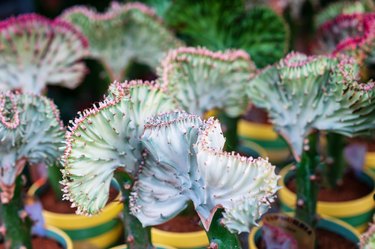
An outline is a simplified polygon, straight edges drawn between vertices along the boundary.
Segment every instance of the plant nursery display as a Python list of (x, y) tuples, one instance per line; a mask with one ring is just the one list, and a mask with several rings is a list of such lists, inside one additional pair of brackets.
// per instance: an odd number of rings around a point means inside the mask
[(0, 1), (0, 249), (246, 249), (374, 249), (375, 185), (375, 5), (374, 0), (236, 0), (228, 1), (206, 0), (87, 0), (51, 1), (29, 0), (21, 4), (17, 1)]

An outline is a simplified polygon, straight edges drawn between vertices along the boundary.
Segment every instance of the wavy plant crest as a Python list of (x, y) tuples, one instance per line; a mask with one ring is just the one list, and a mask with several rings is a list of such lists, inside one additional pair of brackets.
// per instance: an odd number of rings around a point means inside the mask
[(222, 223), (232, 232), (238, 233), (249, 230), (269, 207), (278, 188), (277, 183), (278, 176), (274, 172), (274, 168), (267, 160), (242, 157), (233, 153), (222, 152), (225, 140), (218, 121), (213, 119), (204, 122), (197, 116), (188, 114), (184, 112), (172, 112), (153, 117), (146, 125), (142, 140), (148, 154), (138, 176), (138, 180), (134, 186), (131, 201), (131, 211), (141, 222), (145, 226), (161, 224), (175, 216), (185, 208), (190, 200), (194, 203), (195, 208), (206, 230), (210, 227), (212, 218), (217, 208), (223, 208), (225, 212), (223, 216)]
[(277, 64), (265, 69), (251, 81), (247, 89), (247, 93), (254, 104), (267, 110), (276, 130), (288, 141), (296, 159), (298, 160), (303, 150), (304, 138), (314, 130), (324, 130), (344, 135), (349, 137), (368, 132), (368, 129), (373, 129), (375, 124), (375, 103), (374, 82), (362, 83), (358, 82), (359, 74), (359, 68), (354, 59), (342, 56), (337, 58), (322, 56), (311, 57), (298, 53), (291, 53)]
[(242, 114), (246, 109), (248, 104), (248, 100), (245, 91), (246, 86), (256, 69), (254, 64), (251, 60), (247, 53), (241, 50), (228, 50), (224, 52), (213, 52), (204, 48), (190, 48), (180, 48), (175, 50), (171, 50), (167, 56), (162, 62), (162, 66), (158, 70), (159, 77), (163, 87), (169, 91), (175, 97), (182, 107), (187, 112), (202, 116), (206, 112), (215, 108), (224, 110), (226, 114), (232, 117), (236, 117)]
[(133, 61), (145, 64), (153, 68), (157, 66), (168, 50), (182, 46), (181, 42), (175, 38), (173, 34), (168, 30), (157, 16), (152, 9), (140, 3), (133, 3), (123, 4), (113, 3), (105, 13), (99, 13), (93, 10), (83, 6), (73, 7), (62, 14), (61, 18), (71, 23), (81, 30), (87, 36), (90, 46), (90, 53), (92, 57), (100, 59), (110, 73), (113, 80), (121, 80), (128, 65)]
[(4, 199), (8, 201), (13, 197), (13, 189), (16, 176), (20, 174), (27, 160), (31, 164), (43, 163), (47, 165), (56, 161), (62, 153), (59, 148), (63, 146), (64, 136), (64, 130), (59, 118), (59, 113), (52, 101), (45, 97), (17, 93), (3, 92), (0, 95), (0, 168), (1, 172), (0, 177), (0, 186), (2, 190), (1, 196), (4, 203)]
[(373, 223), (371, 223), (368, 229), (365, 233), (361, 235), (360, 242), (360, 248), (363, 249), (370, 249), (375, 248), (375, 215), (373, 218)]
[(58, 85), (69, 88), (75, 88), (81, 81), (86, 72), (86, 67), (81, 61), (88, 51), (87, 49), (88, 45), (86, 38), (69, 23), (59, 20), (50, 20), (36, 14), (27, 14), (9, 18), (0, 22), (0, 68), (0, 91), (17, 89), (38, 94), (45, 90), (47, 84), (52, 85)]
[(108, 95), (99, 105), (84, 111), (75, 119), (66, 135), (67, 145), (63, 159), (64, 167), (63, 174), (64, 194), (65, 198), (73, 202), (73, 206), (77, 206), (77, 212), (90, 215), (98, 213), (106, 204), (108, 197), (110, 184), (114, 171), (118, 168), (122, 168), (131, 175), (135, 175), (141, 162), (143, 147), (140, 141), (140, 137), (143, 131), (146, 120), (157, 113), (169, 111), (176, 108), (174, 102), (157, 86), (149, 82), (132, 81), (123, 83), (116, 82), (111, 85)]

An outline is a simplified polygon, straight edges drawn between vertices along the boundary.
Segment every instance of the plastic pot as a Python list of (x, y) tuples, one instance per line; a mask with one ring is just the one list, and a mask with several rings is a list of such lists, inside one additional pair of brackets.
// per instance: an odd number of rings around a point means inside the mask
[[(105, 207), (100, 214), (91, 217), (72, 214), (64, 214), (43, 210), (43, 216), (47, 225), (54, 226), (64, 231), (74, 242), (75, 246), (90, 246), (98, 248), (106, 248), (116, 243), (121, 235), (122, 233), (122, 225), (121, 221), (118, 217), (124, 206), (118, 201), (114, 201)], [(49, 187), (45, 179), (41, 179), (32, 185), (28, 193), (32, 195), (40, 196)], [(116, 200), (120, 200), (120, 194), (116, 199)]]
[[(317, 206), (317, 213), (339, 219), (349, 224), (354, 227), (360, 232), (365, 231), (372, 218), (375, 208), (375, 203), (373, 197), (375, 193), (375, 185), (372, 173), (368, 171), (363, 171), (358, 177), (358, 179), (369, 186), (373, 190), (364, 197), (355, 200), (340, 202), (328, 202), (318, 201)], [(293, 211), (296, 203), (296, 194), (287, 188), (285, 183), (293, 177), (293, 173), (289, 170), (291, 166), (289, 166), (282, 169), (280, 173), (281, 177), (279, 183), (282, 188), (278, 191), (282, 211), (287, 212)]]
[(52, 239), (56, 241), (61, 245), (62, 245), (64, 249), (73, 249), (73, 245), (72, 241), (66, 233), (59, 229), (55, 227), (46, 225), (46, 237)]
[(160, 244), (167, 245), (178, 248), (203, 248), (201, 247), (207, 248), (209, 242), (205, 231), (187, 232), (181, 233), (164, 231), (156, 228), (152, 228), (151, 230), (152, 242), (155, 244)]

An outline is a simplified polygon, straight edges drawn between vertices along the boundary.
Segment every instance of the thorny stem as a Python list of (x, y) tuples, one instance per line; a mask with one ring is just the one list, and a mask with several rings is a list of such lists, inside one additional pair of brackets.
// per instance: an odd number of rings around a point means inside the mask
[(329, 188), (333, 188), (337, 187), (342, 179), (346, 166), (343, 154), (345, 144), (344, 142), (344, 138), (341, 134), (329, 133), (327, 136), (327, 153), (329, 160), (326, 164), (325, 168), (325, 172), (324, 176), (325, 176), (324, 182)]
[(316, 213), (317, 199), (318, 189), (317, 178), (316, 173), (319, 162), (319, 158), (317, 149), (317, 145), (319, 137), (318, 133), (316, 132), (308, 137), (306, 141), (305, 147), (301, 157), (301, 161), (297, 163), (297, 167), (296, 178), (297, 186), (296, 193), (297, 191), (296, 217), (301, 220), (305, 222), (313, 228), (315, 227), (316, 223)]
[(119, 185), (122, 196), (122, 200), (124, 205), (123, 213), (124, 233), (125, 241), (128, 249), (150, 249), (155, 248), (152, 246), (151, 239), (150, 228), (144, 228), (138, 219), (130, 213), (129, 204), (129, 198), (132, 186), (134, 182), (132, 178), (125, 172), (121, 171), (116, 171), (114, 176)]
[(28, 249), (32, 249), (31, 238), (31, 226), (32, 222), (30, 218), (26, 215), (24, 208), (22, 194), (22, 180), (21, 176), (18, 176), (15, 182), (15, 190), (13, 198), (11, 199), (9, 203), (0, 205), (2, 221), (5, 228), (5, 240), (6, 248), (15, 249), (23, 248)]
[(60, 170), (61, 168), (58, 162), (53, 165), (48, 167), (47, 169), (49, 182), (52, 189), (55, 195), (56, 200), (62, 200), (63, 196), (63, 193), (61, 189), (61, 185), (60, 183), (62, 179), (62, 174)]
[(210, 244), (209, 249), (224, 249), (228, 248), (235, 249), (241, 249), (241, 245), (239, 240), (237, 236), (236, 235), (229, 232), (221, 223), (222, 215), (222, 211), (218, 210), (215, 214), (213, 218), (208, 233), (207, 231), (207, 235), (209, 239)]

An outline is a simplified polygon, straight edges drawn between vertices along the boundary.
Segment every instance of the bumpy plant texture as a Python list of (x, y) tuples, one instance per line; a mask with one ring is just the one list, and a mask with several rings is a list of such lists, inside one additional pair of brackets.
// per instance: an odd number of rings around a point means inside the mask
[(0, 168), (1, 172), (0, 177), (0, 183), (2, 187), (13, 185), (16, 177), (23, 169), (18, 167), (18, 161), (26, 160), (32, 164), (44, 163), (48, 165), (57, 160), (61, 153), (59, 148), (63, 146), (64, 136), (64, 130), (59, 119), (59, 113), (52, 101), (44, 97), (34, 96), (34, 95), (5, 92), (0, 94)]
[(363, 249), (371, 249), (375, 248), (375, 223), (372, 223), (366, 233), (364, 233), (361, 237), (360, 244), (360, 248)]
[(353, 14), (362, 13), (366, 12), (366, 6), (364, 2), (358, 1), (346, 1), (342, 2), (336, 2), (331, 4), (323, 10), (316, 16), (315, 21), (315, 25), (318, 27), (328, 21), (333, 19), (338, 16), (342, 14)]
[(375, 104), (374, 83), (358, 83), (359, 68), (353, 59), (346, 57), (333, 58), (321, 56), (311, 57), (298, 53), (291, 53), (277, 64), (265, 69), (251, 81), (247, 91), (254, 104), (267, 110), (276, 130), (289, 142), (297, 161), (303, 150), (304, 138), (314, 130), (325, 130), (348, 136), (358, 135), (374, 128)]
[(270, 9), (265, 7), (256, 7), (246, 11), (243, 0), (224, 1), (208, 0), (205, 1), (195, 0), (189, 1), (175, 1), (168, 10), (166, 17), (167, 22), (179, 32), (186, 39), (189, 44), (196, 46), (204, 46), (211, 50), (242, 49), (248, 52), (258, 67), (262, 67), (275, 62), (284, 56), (288, 45), (289, 33), (283, 19)]
[(195, 208), (206, 230), (210, 227), (211, 220), (217, 208), (225, 208), (222, 223), (232, 232), (238, 232), (248, 231), (251, 226), (255, 225), (260, 216), (267, 211), (277, 189), (277, 177), (274, 172), (274, 168), (267, 160), (242, 157), (233, 153), (222, 152), (225, 140), (222, 133), (219, 122), (211, 119), (206, 122), (202, 121), (198, 116), (190, 115), (184, 112), (173, 112), (156, 116), (146, 124), (142, 140), (148, 154), (132, 192), (131, 205), (132, 213), (141, 221), (144, 226), (154, 225), (163, 223), (175, 216), (185, 208), (190, 200), (194, 203)]
[(103, 208), (108, 198), (110, 183), (116, 168), (122, 168), (133, 176), (138, 170), (143, 148), (140, 141), (140, 137), (143, 132), (146, 120), (157, 113), (169, 111), (175, 108), (174, 104), (165, 93), (152, 83), (131, 81), (120, 84), (115, 82), (111, 86), (107, 97), (99, 105), (84, 111), (79, 117), (75, 119), (66, 136), (67, 145), (63, 159), (64, 163), (63, 182), (65, 186), (65, 198), (70, 200), (78, 209), (77, 213), (95, 214)]
[(163, 87), (169, 91), (177, 100), (185, 111), (201, 116), (206, 112), (215, 108), (224, 110), (230, 116), (234, 117), (238, 116), (244, 112), (248, 104), (248, 100), (245, 91), (248, 82), (256, 69), (253, 63), (246, 52), (240, 50), (221, 52), (212, 52), (203, 48), (181, 48), (176, 50), (172, 50), (163, 61), (158, 73)]
[(129, 64), (134, 61), (148, 65), (152, 68), (156, 67), (169, 49), (177, 48), (182, 45), (164, 26), (162, 22), (156, 15), (153, 10), (142, 4), (138, 3), (130, 3), (121, 5), (113, 3), (106, 13), (101, 14), (86, 7), (74, 7), (63, 13), (62, 18), (77, 26), (87, 37), (89, 41), (91, 56), (100, 59), (111, 73), (114, 79), (119, 80), (123, 77), (124, 71)]
[(371, 53), (374, 47), (374, 14), (342, 14), (333, 19), (326, 22), (320, 26), (317, 32), (317, 43), (316, 52), (321, 53), (331, 53), (335, 54), (340, 53), (346, 53), (362, 59), (369, 53)]
[(54, 85), (58, 85), (70, 88), (75, 88), (80, 82), (86, 71), (85, 65), (80, 61), (87, 53), (88, 44), (86, 38), (77, 30), (73, 26), (66, 22), (58, 20), (53, 21), (35, 14), (29, 14), (16, 17), (12, 17), (0, 23), (0, 91), (18, 89), (33, 93), (40, 94), (45, 88), (47, 84)]

